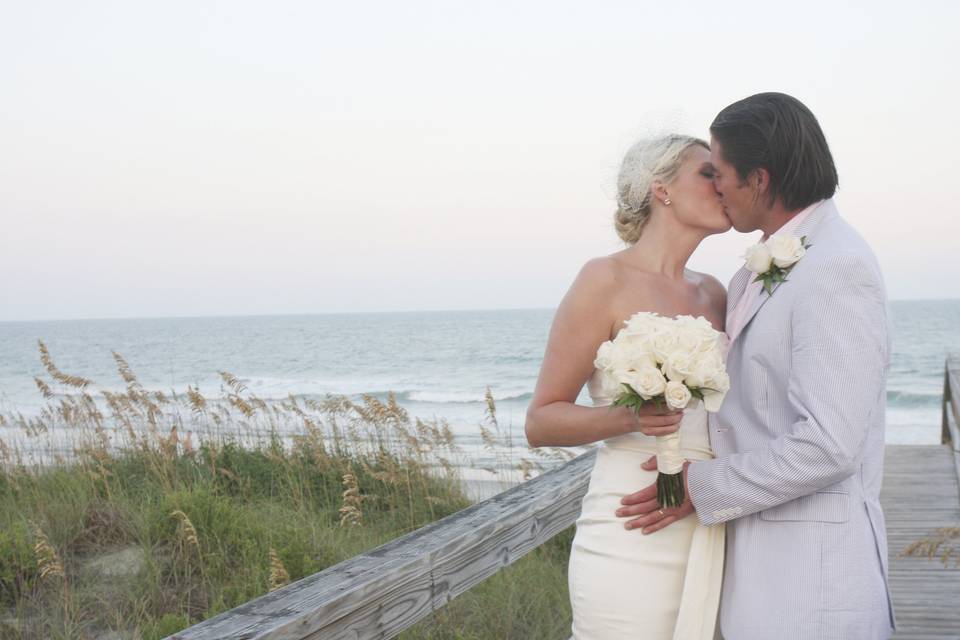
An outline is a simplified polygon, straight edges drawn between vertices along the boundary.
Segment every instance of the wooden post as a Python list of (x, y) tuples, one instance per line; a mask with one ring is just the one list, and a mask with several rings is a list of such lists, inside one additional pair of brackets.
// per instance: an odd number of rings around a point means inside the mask
[(942, 443), (950, 446), (953, 452), (958, 476), (960, 476), (960, 429), (958, 425), (960, 421), (960, 353), (949, 353), (946, 358), (944, 384), (942, 425)]
[(949, 429), (948, 408), (951, 403), (949, 357), (945, 360), (942, 411), (942, 425), (941, 444), (952, 444), (952, 436)]

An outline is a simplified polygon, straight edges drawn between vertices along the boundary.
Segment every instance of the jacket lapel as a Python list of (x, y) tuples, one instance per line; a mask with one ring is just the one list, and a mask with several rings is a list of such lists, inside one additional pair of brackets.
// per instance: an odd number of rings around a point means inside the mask
[[(832, 199), (827, 199), (809, 215), (791, 235), (799, 237), (807, 236), (807, 244), (812, 245), (816, 231), (824, 222), (839, 215)], [(738, 337), (742, 335), (761, 308), (784, 283), (776, 283), (772, 288), (771, 294), (761, 291), (749, 310), (745, 319), (743, 327), (740, 331)], [(743, 268), (741, 270), (747, 272), (749, 282), (753, 281), (756, 275)], [(790, 282), (791, 278), (788, 274), (786, 282)], [(731, 281), (731, 291), (735, 282)], [(740, 275), (739, 271), (734, 280)], [(728, 310), (733, 308), (728, 305)]]
[(737, 303), (745, 292), (746, 288), (750, 281), (752, 273), (743, 265), (734, 275), (729, 284), (728, 289), (726, 315), (728, 319)]

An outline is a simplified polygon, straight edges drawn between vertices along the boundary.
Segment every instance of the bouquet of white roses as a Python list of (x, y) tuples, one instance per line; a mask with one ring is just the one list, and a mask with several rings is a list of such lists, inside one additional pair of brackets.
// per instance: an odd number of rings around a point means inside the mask
[[(693, 402), (702, 401), (707, 411), (717, 412), (729, 387), (729, 377), (726, 372), (719, 334), (704, 317), (680, 316), (674, 319), (642, 311), (630, 317), (614, 339), (600, 344), (594, 364), (601, 371), (603, 388), (614, 400), (614, 406), (625, 406), (637, 411), (644, 405), (652, 403), (659, 407), (681, 410)], [(673, 434), (657, 437), (658, 485), (658, 502), (663, 507), (679, 506), (684, 500), (684, 491), (680, 435), (679, 430)]]

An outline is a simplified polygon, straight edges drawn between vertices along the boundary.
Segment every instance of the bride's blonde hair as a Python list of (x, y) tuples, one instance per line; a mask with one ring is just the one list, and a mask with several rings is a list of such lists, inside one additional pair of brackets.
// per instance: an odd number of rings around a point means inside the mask
[(653, 183), (658, 180), (666, 185), (675, 178), (685, 158), (687, 150), (696, 145), (709, 149), (709, 145), (699, 138), (677, 134), (670, 134), (640, 140), (630, 147), (622, 162), (617, 181), (617, 208), (614, 219), (617, 234), (626, 244), (634, 244), (640, 238), (643, 227), (651, 213)]

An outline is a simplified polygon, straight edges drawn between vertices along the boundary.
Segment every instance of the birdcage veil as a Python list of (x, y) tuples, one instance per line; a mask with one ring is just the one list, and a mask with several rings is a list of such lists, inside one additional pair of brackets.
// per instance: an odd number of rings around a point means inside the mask
[(692, 145), (702, 143), (697, 137), (683, 132), (688, 130), (685, 114), (681, 110), (673, 109), (645, 113), (639, 120), (641, 124), (636, 127), (621, 148), (616, 170), (610, 173), (614, 178), (609, 188), (615, 208), (614, 222), (617, 233), (625, 243), (631, 244), (637, 241), (651, 212), (652, 188), (655, 181), (669, 182), (676, 174), (683, 160), (686, 150)]

